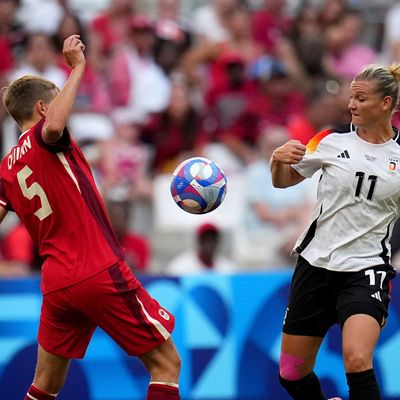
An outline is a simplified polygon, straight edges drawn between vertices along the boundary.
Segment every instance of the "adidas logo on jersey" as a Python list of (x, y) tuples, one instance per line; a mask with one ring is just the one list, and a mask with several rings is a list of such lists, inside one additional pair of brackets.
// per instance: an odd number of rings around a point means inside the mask
[(347, 150), (344, 151), (336, 157), (339, 158), (345, 158), (350, 159), (350, 158), (349, 154)]
[(370, 296), (380, 301), (382, 301), (380, 294), (380, 292), (378, 291), (376, 292)]

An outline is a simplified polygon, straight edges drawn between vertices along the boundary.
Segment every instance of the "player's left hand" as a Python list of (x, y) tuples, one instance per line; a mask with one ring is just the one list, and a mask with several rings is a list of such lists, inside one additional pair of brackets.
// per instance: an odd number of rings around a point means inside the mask
[(84, 54), (85, 46), (80, 39), (80, 35), (71, 35), (64, 41), (63, 48), (63, 54), (66, 61), (69, 66), (73, 69), (80, 65), (84, 66), (86, 62)]

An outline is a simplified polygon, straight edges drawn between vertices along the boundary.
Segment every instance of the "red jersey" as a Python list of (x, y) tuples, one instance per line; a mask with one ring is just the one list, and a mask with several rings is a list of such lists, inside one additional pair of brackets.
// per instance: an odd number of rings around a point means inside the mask
[(39, 251), (44, 260), (42, 268), (42, 290), (43, 294), (72, 285), (109, 267), (123, 258), (122, 249), (112, 230), (102, 199), (97, 189), (89, 166), (77, 144), (72, 139), (66, 128), (57, 144), (48, 145), (44, 142), (41, 133), (44, 122), (43, 118), (39, 123), (20, 136), (18, 143), (3, 160), (0, 167), (1, 184), (0, 191), (0, 205), (10, 210), (15, 211), (39, 247)]

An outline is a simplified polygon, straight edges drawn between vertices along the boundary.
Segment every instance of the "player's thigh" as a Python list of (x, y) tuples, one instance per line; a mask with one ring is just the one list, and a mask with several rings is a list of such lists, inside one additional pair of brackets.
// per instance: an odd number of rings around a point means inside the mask
[(332, 272), (325, 269), (312, 266), (304, 259), (300, 255), (293, 275), (288, 305), (284, 319), (283, 332), (289, 335), (302, 336), (319, 337), (323, 338), (329, 329), (337, 320), (332, 280)]
[(314, 336), (291, 335), (289, 334), (283, 333), (281, 346), (280, 367), (281, 372), (283, 371), (291, 370), (290, 374), (296, 373), (298, 375), (296, 379), (299, 379), (309, 374), (313, 370), (316, 360), (317, 355), (323, 339), (322, 337)]
[(37, 364), (33, 384), (40, 389), (48, 393), (55, 394), (59, 392), (65, 382), (70, 364), (70, 360), (71, 359), (57, 356), (46, 351), (39, 344), (38, 349), (38, 353)]
[(359, 372), (372, 368), (372, 362), (373, 352), (379, 337), (381, 328), (375, 318), (366, 314), (357, 314), (351, 316), (345, 321), (342, 332), (342, 342), (344, 363), (346, 372)]
[(174, 316), (158, 303), (136, 279), (125, 263), (121, 262), (79, 285), (79, 295), (82, 312), (116, 341), (129, 355), (140, 356), (150, 351), (167, 340), (173, 330), (175, 322)]
[(171, 337), (169, 339), (140, 357), (141, 360), (146, 368), (151, 374), (152, 380), (169, 381), (177, 382), (179, 376), (181, 365), (181, 359)]
[(42, 305), (38, 335), (38, 341), (41, 347), (47, 352), (65, 358), (82, 358), (84, 355), (93, 333), (96, 327), (94, 323), (83, 314), (74, 304), (74, 299), (71, 287), (50, 293), (44, 296)]

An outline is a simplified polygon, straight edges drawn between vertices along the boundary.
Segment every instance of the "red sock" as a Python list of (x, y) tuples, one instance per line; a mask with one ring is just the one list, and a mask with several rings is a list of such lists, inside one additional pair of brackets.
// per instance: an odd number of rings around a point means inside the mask
[(158, 384), (150, 384), (149, 386), (147, 395), (146, 400), (180, 400), (179, 389), (178, 387), (168, 386), (170, 385), (164, 384), (160, 384), (156, 383)]
[(36, 386), (31, 385), (26, 395), (24, 400), (52, 400), (56, 399), (56, 396), (46, 393), (42, 391), (35, 387)]

